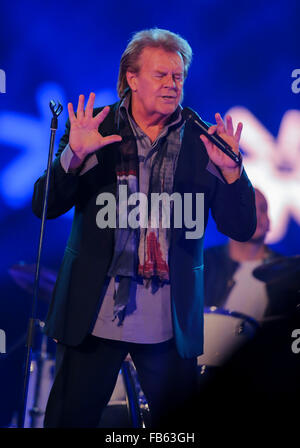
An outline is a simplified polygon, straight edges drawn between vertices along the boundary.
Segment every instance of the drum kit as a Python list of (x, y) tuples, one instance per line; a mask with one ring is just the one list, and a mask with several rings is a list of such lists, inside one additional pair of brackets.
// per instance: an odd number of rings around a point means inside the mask
[[(236, 311), (211, 306), (204, 309), (204, 346), (203, 355), (199, 356), (197, 360), (198, 367), (201, 367), (200, 373), (204, 373), (209, 368), (219, 367), (224, 365), (242, 346), (253, 338), (257, 334), (257, 330), (266, 322), (275, 321), (286, 318), (283, 314), (266, 317), (259, 322), (252, 317)], [(252, 273), (255, 278), (269, 285), (273, 283), (275, 285), (288, 285), (292, 278), (296, 276), (298, 281), (292, 285), (297, 295), (298, 305), (298, 309), (300, 305), (300, 255), (276, 258), (261, 265), (254, 269)]]
[[(254, 337), (261, 324), (251, 317), (235, 311), (212, 306), (204, 308), (204, 353), (197, 358), (197, 363), (203, 373), (206, 366), (210, 368), (221, 366), (238, 350), (248, 341)], [(30, 369), (25, 422), (25, 427), (42, 427), (47, 399), (54, 379), (55, 367), (54, 355), (49, 353), (47, 337), (42, 333), (44, 321), (38, 321), (38, 326), (40, 337), (39, 347), (34, 351)], [(127, 423), (119, 426), (145, 427), (145, 421), (149, 411), (147, 403), (140, 386), (135, 368), (129, 356), (124, 362), (119, 374), (115, 389), (107, 408), (111, 410), (118, 408), (126, 409)], [(268, 283), (288, 280), (291, 275), (300, 274), (300, 255), (295, 256), (278, 258), (257, 267), (252, 274), (259, 280)], [(9, 272), (16, 284), (29, 293), (33, 293), (35, 268), (34, 264), (19, 263), (11, 267)], [(49, 305), (56, 279), (56, 272), (45, 268), (41, 268), (40, 279), (40, 290), (39, 297)], [(102, 425), (110, 426), (109, 421), (104, 421)], [(300, 290), (296, 289), (298, 295)]]

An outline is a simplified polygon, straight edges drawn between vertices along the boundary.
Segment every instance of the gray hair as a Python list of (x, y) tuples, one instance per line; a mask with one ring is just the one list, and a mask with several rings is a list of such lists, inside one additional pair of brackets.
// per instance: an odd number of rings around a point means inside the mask
[(144, 48), (148, 47), (157, 48), (161, 48), (168, 52), (177, 52), (181, 54), (184, 65), (184, 78), (186, 78), (192, 58), (192, 50), (188, 42), (179, 35), (164, 29), (154, 28), (153, 29), (143, 30), (138, 32), (133, 35), (121, 57), (117, 86), (117, 91), (120, 98), (122, 98), (129, 88), (126, 76), (127, 71), (130, 71), (134, 73), (138, 73), (140, 68), (139, 65), (139, 58)]

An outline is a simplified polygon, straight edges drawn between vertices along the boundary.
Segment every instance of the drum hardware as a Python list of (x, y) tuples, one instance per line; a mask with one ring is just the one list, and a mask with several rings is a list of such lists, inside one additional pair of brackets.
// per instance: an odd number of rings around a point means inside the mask
[(239, 335), (243, 333), (245, 328), (245, 323), (243, 322), (239, 324), (236, 330), (236, 334)]
[(40, 416), (44, 415), (44, 411), (39, 408), (34, 408), (36, 407), (32, 408), (29, 412), (30, 416), (36, 417), (40, 417)]
[(131, 423), (132, 423), (132, 427), (137, 428), (145, 427), (140, 409), (138, 397), (136, 389), (136, 385), (130, 369), (130, 362), (125, 360), (122, 365), (122, 372), (126, 393), (126, 401)]
[(200, 368), (199, 374), (202, 375), (204, 375), (206, 373), (207, 367), (206, 365), (201, 365)]
[(147, 402), (144, 396), (139, 383), (136, 370), (136, 369), (129, 354), (122, 364), (115, 387), (107, 407), (104, 409), (99, 426), (100, 428), (113, 427), (128, 427), (145, 428), (148, 426), (149, 416), (149, 411)]
[[(36, 264), (28, 264), (22, 261), (12, 266), (8, 271), (15, 282), (15, 283), (30, 294), (33, 294), (34, 288), (35, 274), (36, 268)], [(50, 303), (51, 298), (57, 276), (56, 272), (45, 267), (41, 267), (40, 272), (40, 281), (39, 298), (46, 303)]]
[(28, 389), (28, 399), (26, 405), (24, 427), (27, 428), (38, 428), (43, 426), (43, 419), (48, 398), (52, 384), (54, 379), (55, 361), (48, 353), (48, 337), (41, 332), (44, 326), (44, 322), (37, 320), (36, 325), (39, 330), (39, 333), (41, 337), (40, 344), (40, 350), (34, 350), (30, 367), (30, 373)]
[(132, 362), (130, 355), (129, 358), (129, 367), (134, 383), (136, 396), (137, 396), (139, 408), (141, 412), (142, 424), (143, 427), (145, 427), (145, 423), (143, 419), (143, 411), (145, 411), (145, 413), (149, 413), (149, 408), (148, 403), (142, 390), (138, 379), (138, 375), (135, 367), (133, 361)]
[[(34, 347), (29, 368), (28, 397), (24, 414), (24, 428), (31, 428), (42, 427), (42, 422), (46, 404), (54, 376), (54, 371), (55, 361), (48, 351), (48, 337), (42, 333), (44, 322), (35, 318), (34, 328), (37, 329), (37, 343), (40, 347)], [(9, 272), (16, 284), (30, 294), (33, 294), (34, 290), (36, 270), (36, 264), (29, 264), (22, 261), (10, 267)], [(57, 276), (56, 272), (44, 267), (40, 267), (39, 290), (39, 297), (43, 302), (50, 303), (51, 298)], [(26, 339), (26, 334), (21, 340)]]
[(253, 274), (257, 279), (267, 283), (281, 281), (288, 279), (292, 275), (298, 273), (300, 274), (300, 254), (295, 256), (287, 257), (279, 257), (265, 263), (258, 267), (253, 270)]

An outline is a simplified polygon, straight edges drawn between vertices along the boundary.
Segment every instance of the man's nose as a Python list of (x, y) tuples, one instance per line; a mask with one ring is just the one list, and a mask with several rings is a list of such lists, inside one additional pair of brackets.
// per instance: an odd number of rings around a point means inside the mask
[(164, 86), (167, 87), (171, 88), (175, 88), (177, 87), (175, 79), (173, 76), (173, 75), (170, 74), (165, 77), (165, 81)]

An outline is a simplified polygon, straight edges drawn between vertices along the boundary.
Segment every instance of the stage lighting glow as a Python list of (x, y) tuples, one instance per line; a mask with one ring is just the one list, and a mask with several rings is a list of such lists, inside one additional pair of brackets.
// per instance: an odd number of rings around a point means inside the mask
[(300, 110), (290, 110), (285, 113), (281, 122), (277, 138), (276, 139), (250, 111), (242, 107), (233, 107), (228, 112), (232, 117), (235, 124), (240, 120), (244, 124), (241, 141), (241, 147), (245, 154), (243, 159), (246, 170), (254, 186), (261, 190), (266, 197), (269, 205), (269, 212), (271, 223), (271, 227), (267, 237), (267, 243), (275, 243), (279, 241), (285, 236), (291, 216), (300, 225)]
[[(60, 102), (64, 105), (64, 110), (59, 120), (59, 127), (57, 132), (55, 145), (57, 150), (59, 139), (63, 134), (65, 127), (65, 123), (68, 117), (66, 105), (67, 101), (65, 93), (60, 85), (52, 83), (45, 83), (38, 88), (36, 96), (36, 102), (38, 106), (39, 113), (39, 117), (22, 114), (15, 111), (4, 111), (0, 113), (0, 143), (10, 146), (18, 150), (18, 154), (4, 167), (0, 173), (0, 193), (7, 205), (13, 209), (19, 209), (27, 205), (31, 200), (33, 189), (33, 183), (43, 172), (46, 168), (48, 155), (50, 132), (50, 124), (52, 115), (49, 108), (49, 101), (53, 99)], [(113, 89), (106, 88), (96, 93), (97, 106), (111, 104), (116, 101), (116, 94)], [(72, 214), (68, 213), (66, 217), (72, 217)]]

